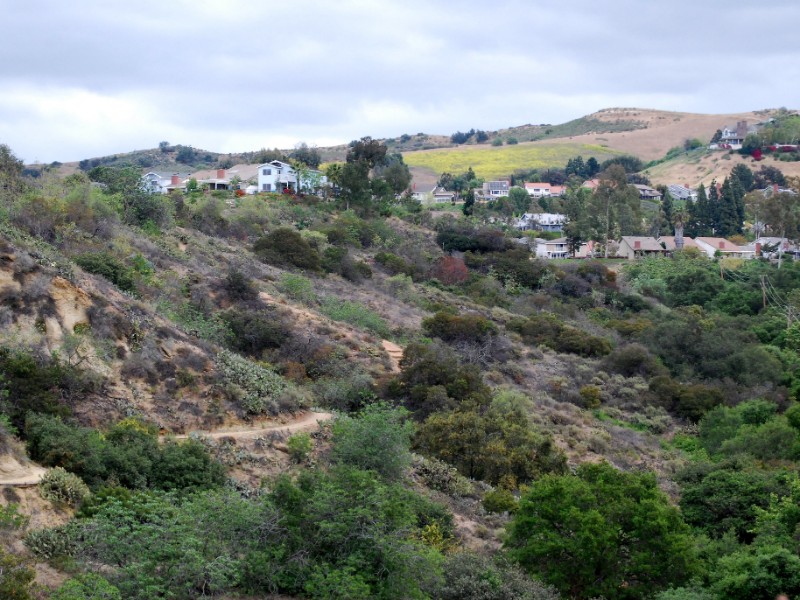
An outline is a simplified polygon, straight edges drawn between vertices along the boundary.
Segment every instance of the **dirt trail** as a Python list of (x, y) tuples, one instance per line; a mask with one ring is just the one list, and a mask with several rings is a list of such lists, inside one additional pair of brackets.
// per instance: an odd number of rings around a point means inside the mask
[(0, 457), (0, 486), (6, 485), (23, 487), (37, 485), (40, 481), (47, 470), (32, 463), (25, 464), (21, 463), (11, 456)]
[(268, 424), (263, 423), (248, 427), (219, 429), (212, 431), (194, 431), (189, 434), (171, 436), (175, 439), (187, 439), (193, 434), (197, 434), (215, 439), (230, 437), (236, 439), (247, 439), (254, 438), (269, 432), (280, 432), (291, 433), (316, 429), (319, 423), (331, 419), (333, 414), (325, 412), (311, 412), (290, 420), (284, 423), (272, 422)]
[(382, 340), (382, 346), (389, 356), (391, 363), (393, 372), (400, 373), (400, 361), (403, 356), (403, 348), (392, 342), (387, 340)]

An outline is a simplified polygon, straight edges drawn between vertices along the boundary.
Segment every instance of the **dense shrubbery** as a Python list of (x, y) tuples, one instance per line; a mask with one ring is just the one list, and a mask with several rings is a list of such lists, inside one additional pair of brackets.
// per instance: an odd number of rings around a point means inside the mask
[(529, 571), (573, 598), (609, 597), (635, 599), (645, 597), (661, 588), (686, 582), (700, 571), (693, 539), (679, 512), (659, 489), (652, 475), (620, 472), (608, 464), (583, 464), (574, 475), (547, 475), (535, 482), (523, 496), (512, 523), (507, 544), (513, 557)]
[(558, 352), (572, 353), (590, 357), (595, 356), (603, 356), (611, 352), (611, 344), (606, 339), (591, 335), (583, 331), (566, 325), (554, 315), (542, 313), (525, 319), (521, 318), (512, 319), (507, 326), (509, 330), (520, 334), (526, 343), (534, 345), (544, 345)]
[(278, 228), (256, 241), (253, 247), (253, 251), (262, 261), (280, 264), (288, 264), (303, 269), (314, 271), (320, 270), (320, 255), (296, 230), (285, 228)]
[(82, 268), (91, 273), (103, 276), (124, 291), (132, 292), (136, 292), (136, 284), (133, 270), (125, 266), (114, 256), (106, 252), (96, 252), (83, 254), (75, 257), (75, 262)]
[(438, 312), (423, 321), (423, 329), (428, 335), (439, 338), (447, 342), (465, 341), (470, 342), (484, 342), (488, 337), (497, 333), (497, 328), (491, 321), (478, 314), (456, 315), (443, 312)]
[(220, 314), (230, 329), (231, 334), (229, 345), (235, 350), (256, 358), (260, 358), (265, 350), (277, 348), (281, 346), (292, 331), (274, 311), (262, 309), (257, 310), (245, 309), (230, 309)]
[(251, 415), (266, 414), (277, 414), (283, 410), (294, 410), (298, 407), (289, 401), (288, 405), (283, 400), (289, 384), (278, 374), (264, 366), (255, 363), (234, 353), (223, 350), (218, 353), (216, 363), (220, 378), (220, 384), (226, 393), (243, 408), (246, 413)]
[(95, 489), (109, 482), (114, 482), (133, 489), (145, 488), (195, 490), (222, 485), (224, 472), (222, 466), (212, 460), (202, 445), (194, 441), (160, 444), (156, 430), (137, 421), (128, 420), (120, 422), (103, 435), (94, 429), (70, 426), (55, 417), (33, 414), (28, 417), (25, 428), (30, 455), (47, 467), (61, 467), (78, 476)]

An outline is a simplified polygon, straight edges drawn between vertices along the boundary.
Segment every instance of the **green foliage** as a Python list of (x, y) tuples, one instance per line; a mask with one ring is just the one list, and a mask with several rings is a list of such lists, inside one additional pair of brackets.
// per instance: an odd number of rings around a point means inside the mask
[(258, 358), (262, 356), (265, 350), (278, 348), (287, 340), (290, 334), (290, 330), (283, 322), (279, 315), (270, 310), (236, 309), (230, 309), (219, 315), (229, 328), (232, 334), (229, 338), (229, 344), (232, 349), (253, 357)]
[(519, 333), (525, 342), (532, 345), (544, 345), (559, 352), (572, 353), (590, 357), (595, 356), (603, 356), (611, 352), (611, 345), (606, 339), (592, 335), (570, 326), (566, 325), (554, 314), (542, 313), (526, 318), (514, 318), (506, 325), (509, 330)]
[(751, 541), (758, 508), (765, 509), (768, 505), (771, 493), (783, 495), (786, 490), (785, 476), (778, 472), (759, 471), (743, 461), (733, 460), (717, 465), (703, 463), (690, 467), (680, 476), (682, 491), (680, 506), (686, 521), (711, 536), (719, 538), (729, 531), (733, 531), (739, 540), (745, 542)]
[(309, 305), (315, 304), (317, 300), (313, 282), (309, 279), (301, 275), (287, 273), (283, 273), (278, 281), (277, 286), (279, 290), (291, 298), (304, 304)]
[(501, 558), (495, 560), (486, 556), (465, 551), (454, 554), (446, 558), (443, 566), (444, 580), (432, 595), (439, 600), (558, 600), (559, 596), (554, 589), (526, 576), (520, 569)]
[(589, 598), (597, 596), (612, 598), (640, 598), (671, 585), (679, 585), (690, 579), (698, 570), (693, 539), (679, 512), (659, 489), (653, 474), (622, 473), (606, 463), (581, 465), (575, 475), (547, 475), (536, 481), (523, 496), (510, 528), (507, 544), (511, 556), (527, 570), (539, 576), (573, 598)]
[(320, 311), (329, 318), (335, 321), (341, 321), (369, 331), (381, 337), (386, 338), (391, 336), (391, 332), (388, 325), (382, 317), (362, 304), (352, 301), (340, 299), (330, 296), (325, 296), (322, 300)]
[(255, 300), (258, 296), (258, 291), (250, 278), (240, 271), (236, 269), (231, 269), (226, 276), (224, 282), (224, 288), (229, 298), (235, 301), (250, 301)]
[(391, 275), (404, 274), (412, 277), (415, 274), (416, 270), (414, 266), (408, 263), (402, 258), (394, 254), (385, 252), (378, 252), (374, 258), (376, 262), (384, 267)]
[(263, 262), (282, 264), (288, 264), (303, 269), (314, 271), (320, 271), (320, 255), (296, 230), (285, 228), (278, 228), (256, 241), (253, 247), (253, 251)]
[(492, 335), (497, 334), (497, 329), (493, 322), (478, 314), (455, 315), (441, 311), (436, 313), (431, 317), (424, 319), (422, 325), (426, 334), (432, 337), (437, 337), (447, 342), (482, 342)]
[(27, 525), (29, 521), (29, 517), (19, 513), (19, 504), (14, 503), (10, 503), (4, 506), (0, 506), (0, 532), (6, 532), (17, 529), (24, 529)]
[(566, 468), (566, 458), (554, 444), (550, 436), (535, 429), (529, 422), (522, 407), (513, 402), (505, 403), (498, 396), (485, 411), (471, 402), (464, 402), (454, 411), (432, 413), (419, 428), (414, 445), (424, 453), (449, 463), (470, 478), (481, 479), (493, 484), (502, 484), (512, 488), (528, 482), (545, 473), (562, 473)]
[(459, 473), (457, 469), (440, 460), (414, 455), (414, 473), (424, 481), (426, 486), (444, 493), (453, 497), (469, 497), (475, 495), (475, 487), (471, 481)]
[(6, 552), (0, 548), (0, 598), (7, 600), (32, 600), (31, 587), (35, 577), (35, 571), (27, 565), (24, 560)]
[(0, 348), (0, 411), (9, 417), (11, 424), (19, 430), (23, 429), (25, 416), (28, 411), (65, 416), (71, 414), (70, 403), (94, 389), (94, 381), (86, 374), (75, 367), (63, 364), (52, 359), (40, 358), (23, 351), (7, 348)]
[(24, 539), (25, 546), (36, 556), (48, 560), (61, 557), (72, 557), (78, 552), (79, 544), (82, 531), (80, 526), (73, 521), (64, 525), (51, 528), (32, 530), (27, 532)]
[(310, 434), (303, 432), (299, 432), (289, 437), (287, 441), (287, 447), (291, 458), (297, 463), (301, 463), (305, 461), (313, 448), (313, 444)]
[(720, 558), (716, 569), (712, 574), (711, 589), (721, 598), (733, 600), (772, 600), (779, 594), (787, 594), (793, 597), (800, 593), (800, 556), (784, 548), (768, 545), (745, 549)]
[(414, 414), (415, 419), (421, 421), (435, 411), (447, 410), (456, 407), (463, 402), (473, 403), (480, 406), (490, 404), (490, 390), (483, 380), (479, 370), (462, 365), (454, 352), (441, 343), (425, 344), (414, 343), (407, 346), (400, 363), (401, 373), (390, 386), (390, 392), (393, 396), (403, 398), (405, 406)]
[(223, 349), (217, 354), (216, 365), (221, 381), (228, 394), (232, 396), (248, 414), (277, 414), (281, 411), (280, 400), (281, 396), (288, 388), (287, 382), (279, 375), (264, 366), (255, 363), (232, 352)]
[(65, 504), (76, 507), (80, 505), (90, 494), (89, 488), (77, 475), (68, 472), (61, 467), (57, 467), (48, 470), (39, 483), (39, 489), (41, 496), (45, 499), (55, 503)]
[(518, 507), (518, 501), (512, 492), (505, 488), (499, 487), (488, 492), (484, 495), (482, 503), (485, 510), (490, 513), (515, 512)]
[(50, 600), (123, 600), (119, 590), (104, 578), (96, 574), (88, 573), (67, 580), (63, 585), (53, 592), (50, 596)]
[(103, 276), (124, 291), (132, 292), (136, 292), (136, 286), (134, 272), (132, 269), (126, 267), (115, 257), (107, 252), (96, 252), (79, 255), (73, 260), (83, 269), (91, 273)]
[(333, 445), (331, 456), (332, 462), (351, 466), (361, 469), (374, 471), (387, 480), (396, 480), (401, 478), (411, 462), (410, 440), (414, 430), (412, 423), (406, 420), (407, 411), (391, 407), (381, 402), (364, 407), (358, 415), (352, 417), (344, 415), (338, 417), (333, 426)]
[(94, 429), (69, 426), (56, 417), (30, 414), (25, 422), (30, 455), (46, 466), (63, 468), (50, 471), (60, 473), (64, 469), (78, 476), (95, 489), (110, 481), (134, 489), (148, 488), (194, 490), (220, 486), (224, 480), (224, 468), (212, 459), (200, 443), (192, 440), (179, 444), (172, 442), (159, 445), (157, 431), (131, 419), (119, 422), (103, 436)]

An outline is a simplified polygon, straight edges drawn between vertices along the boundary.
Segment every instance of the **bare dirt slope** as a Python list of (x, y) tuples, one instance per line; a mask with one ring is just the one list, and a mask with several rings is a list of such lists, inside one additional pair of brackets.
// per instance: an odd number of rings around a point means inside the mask
[(600, 111), (586, 117), (602, 121), (627, 120), (641, 122), (643, 128), (632, 131), (605, 133), (589, 133), (568, 138), (572, 141), (585, 144), (599, 144), (634, 155), (645, 161), (654, 160), (663, 157), (670, 148), (681, 146), (686, 139), (698, 138), (705, 143), (709, 142), (715, 131), (727, 125), (735, 126), (736, 122), (743, 120), (751, 124), (761, 122), (769, 118), (771, 111), (762, 111), (725, 114), (705, 114), (673, 112), (649, 109), (627, 108), (613, 108)]
[(0, 456), (0, 486), (30, 486), (38, 484), (47, 470), (30, 462), (22, 462), (10, 455)]
[(678, 183), (694, 188), (702, 183), (707, 187), (715, 178), (719, 183), (728, 175), (735, 165), (744, 164), (754, 171), (758, 170), (761, 165), (776, 167), (787, 176), (800, 176), (800, 162), (783, 162), (768, 158), (758, 162), (749, 157), (726, 151), (709, 151), (698, 156), (692, 155), (685, 156), (657, 165), (646, 170), (645, 173), (654, 185)]
[(245, 439), (255, 438), (270, 432), (278, 432), (290, 434), (302, 431), (315, 430), (320, 423), (331, 419), (333, 414), (325, 412), (311, 412), (291, 419), (286, 419), (279, 422), (262, 422), (249, 426), (237, 428), (227, 428), (210, 431), (195, 431), (190, 434), (176, 435), (173, 439), (186, 439), (193, 435), (199, 435), (216, 439), (224, 438)]

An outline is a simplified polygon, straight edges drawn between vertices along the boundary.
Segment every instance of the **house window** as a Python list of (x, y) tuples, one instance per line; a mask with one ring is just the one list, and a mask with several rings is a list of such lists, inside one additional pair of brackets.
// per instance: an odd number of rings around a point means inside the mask
[(268, 192), (272, 191), (272, 185), (268, 183), (264, 183), (266, 184), (262, 184), (262, 191), (264, 191)]
[(271, 169), (263, 169), (262, 172), (263, 175), (267, 176), (272, 174), (271, 171)]

